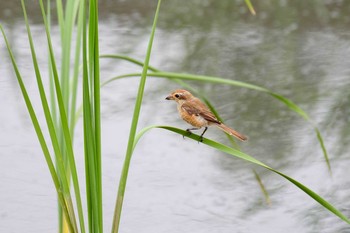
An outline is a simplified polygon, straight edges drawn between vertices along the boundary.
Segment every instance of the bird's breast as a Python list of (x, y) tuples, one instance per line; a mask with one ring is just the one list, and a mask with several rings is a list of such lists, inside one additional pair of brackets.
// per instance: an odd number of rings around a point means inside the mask
[(181, 105), (179, 105), (178, 108), (179, 113), (181, 118), (188, 123), (197, 128), (205, 127), (208, 126), (208, 121), (203, 118), (202, 116), (195, 114), (190, 114), (185, 110), (181, 108)]

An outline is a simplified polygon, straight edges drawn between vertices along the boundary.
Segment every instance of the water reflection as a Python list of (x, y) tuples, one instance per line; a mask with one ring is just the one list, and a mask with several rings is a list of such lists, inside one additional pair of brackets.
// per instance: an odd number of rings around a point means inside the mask
[[(250, 138), (249, 142), (240, 144), (244, 151), (301, 181), (320, 194), (349, 216), (349, 210), (344, 204), (349, 198), (350, 184), (346, 177), (349, 159), (349, 107), (350, 101), (349, 34), (343, 31), (349, 26), (349, 2), (343, 1), (325, 3), (318, 1), (262, 1), (255, 3), (258, 14), (255, 18), (249, 15), (242, 1), (166, 1), (163, 6), (151, 64), (165, 70), (217, 76), (254, 83), (283, 94), (302, 107), (319, 126), (330, 154), (334, 176), (330, 178), (312, 126), (270, 96), (249, 90), (227, 86), (192, 83), (198, 90), (206, 93), (226, 122)], [(141, 141), (135, 152), (126, 196), (121, 231), (127, 232), (344, 232), (348, 230), (346, 225), (287, 182), (271, 173), (226, 155), (220, 154), (200, 144), (160, 130), (154, 130)], [(0, 71), (5, 77), (0, 83), (1, 106), (8, 111), (0, 116), (1, 182), (8, 192), (1, 192), (0, 227), (5, 230), (35, 232), (51, 229), (56, 225), (54, 192), (47, 170), (12, 73), (3, 43), (1, 43)], [(127, 139), (123, 135), (127, 135), (138, 79), (119, 80), (102, 89), (105, 219), (106, 231), (110, 226), (118, 180)], [(134, 1), (100, 1), (101, 7), (101, 53), (122, 53), (142, 59), (145, 52), (155, 1)], [(149, 79), (140, 125), (161, 124), (187, 127), (177, 116), (175, 106), (163, 98), (177, 86), (164, 80)], [(4, 25), (19, 58), (32, 96), (37, 95), (20, 7), (13, 1), (0, 1), (0, 20)], [(115, 75), (140, 69), (124, 62), (102, 59), (101, 63), (103, 80)], [(30, 18), (35, 25), (33, 33), (38, 44), (44, 44), (43, 32), (37, 4), (29, 4)], [(251, 169), (257, 169), (271, 196), (272, 204), (267, 207)], [(211, 128), (207, 136), (225, 142), (225, 135)], [(82, 152), (82, 136), (78, 124), (76, 146)], [(44, 49), (37, 54), (45, 65), (47, 53)], [(47, 214), (54, 217), (44, 223), (37, 224), (37, 219), (47, 218)], [(58, 45), (58, 28), (53, 26), (53, 37)], [(82, 156), (78, 156), (81, 172), (83, 168)], [(32, 204), (33, 197), (38, 204)], [(17, 213), (19, 206), (24, 209)]]

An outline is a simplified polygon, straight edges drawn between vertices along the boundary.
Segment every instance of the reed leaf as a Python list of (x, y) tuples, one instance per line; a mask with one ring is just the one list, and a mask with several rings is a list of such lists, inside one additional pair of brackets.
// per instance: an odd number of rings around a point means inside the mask
[[(82, 49), (83, 54), (82, 58), (83, 64), (83, 114), (84, 136), (85, 171), (86, 177), (86, 189), (88, 214), (89, 230), (90, 232), (103, 233), (102, 202), (102, 186), (101, 163), (101, 140), (100, 117), (100, 90), (99, 59), (98, 28), (98, 0), (91, 0), (88, 5), (87, 5), (87, 1), (84, 1), (82, 23), (83, 36)], [(89, 12), (89, 17), (87, 23), (87, 11)], [(86, 6), (90, 7), (87, 9)]]
[(254, 170), (253, 169), (254, 176), (259, 185), (260, 188), (264, 196), (266, 204), (269, 205), (271, 204), (271, 200), (270, 199), (269, 194), (266, 189), (261, 179), (261, 178), (258, 173)]
[[(142, 67), (144, 66), (144, 64), (143, 62), (138, 60), (125, 55), (113, 54), (103, 54), (105, 55), (100, 55), (100, 58), (105, 58), (118, 59), (127, 61), (135, 64)], [(151, 71), (156, 72), (161, 71), (151, 66), (148, 66), (148, 69)], [(101, 84), (104, 85), (104, 83)]]
[[(319, 195), (298, 181), (283, 173), (275, 169), (274, 169), (260, 161), (251, 156), (240, 151), (217, 142), (203, 137), (202, 143), (215, 149), (246, 161), (260, 166), (273, 172), (286, 179), (304, 192), (317, 202), (327, 209), (335, 215), (350, 225), (350, 219), (347, 217), (340, 211), (332, 205)], [(135, 141), (133, 147), (135, 147), (140, 138), (147, 132), (154, 128), (158, 128), (167, 130), (181, 135), (192, 139), (198, 142), (201, 138), (200, 136), (193, 134), (188, 134), (188, 132), (174, 127), (166, 126), (150, 126), (142, 129), (136, 136)]]
[(137, 95), (134, 107), (134, 111), (131, 125), (130, 130), (128, 144), (121, 176), (120, 179), (117, 197), (114, 214), (112, 229), (112, 233), (117, 233), (119, 230), (120, 221), (123, 203), (128, 174), (131, 159), (133, 151), (134, 144), (135, 138), (139, 117), (142, 102), (146, 80), (147, 74), (149, 68), (148, 67), (151, 55), (152, 47), (156, 28), (161, 2), (161, 0), (158, 0), (157, 8), (155, 14), (152, 28), (151, 33), (149, 40), (146, 54), (143, 68), (140, 81)]
[(256, 15), (255, 9), (254, 8), (250, 0), (245, 0), (245, 2), (249, 10), (252, 15)]

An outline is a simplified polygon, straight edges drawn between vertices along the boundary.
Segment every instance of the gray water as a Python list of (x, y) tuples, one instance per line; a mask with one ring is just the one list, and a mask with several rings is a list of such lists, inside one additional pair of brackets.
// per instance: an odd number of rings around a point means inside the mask
[[(350, 18), (349, 13), (350, 3), (343, 1), (267, 1), (254, 3), (258, 14), (254, 17), (250, 15), (242, 1), (223, 0), (222, 1), (165, 1), (162, 7), (150, 64), (163, 70), (223, 77), (263, 86), (289, 98), (305, 110), (321, 131), (330, 158), (334, 176), (329, 175), (323, 155), (312, 126), (281, 103), (266, 94), (236, 87), (190, 82), (193, 86), (211, 100), (226, 123), (249, 137), (249, 142), (239, 143), (242, 150), (270, 166), (291, 176), (311, 188), (348, 216), (350, 216), (349, 202), (350, 194), (349, 166), (350, 76)], [(317, 233), (350, 232), (348, 225), (330, 213), (289, 182), (266, 170), (209, 148), (205, 145), (163, 130), (157, 129), (145, 134), (136, 149), (131, 164), (121, 223), (121, 232), (168, 232), (273, 233), (288, 232)], [(57, 232), (57, 205), (55, 191), (9, 60), (3, 39), (0, 39), (0, 165), (0, 232)], [(138, 81), (134, 78), (116, 81), (102, 88), (102, 119), (104, 224), (106, 233), (110, 231), (120, 172), (125, 152)], [(142, 60), (145, 53), (156, 1), (100, 1), (100, 54), (125, 54)], [(17, 1), (0, 1), (0, 22), (5, 28), (30, 94), (43, 122), (27, 38), (20, 6)], [(180, 86), (165, 80), (151, 79), (147, 81), (139, 128), (154, 124), (175, 126), (184, 129), (189, 126), (177, 117), (175, 104), (164, 100), (168, 93)], [(46, 74), (47, 54), (44, 31), (36, 1), (28, 1), (31, 23), (40, 62)], [(142, 68), (119, 61), (101, 58), (101, 76), (103, 81), (119, 74), (138, 71)], [(76, 130), (75, 145), (80, 181), (84, 186), (82, 121), (79, 121)], [(259, 174), (270, 196), (271, 204), (267, 204), (254, 176), (253, 169)], [(229, 143), (221, 130), (209, 129), (206, 136), (224, 143)], [(59, 56), (59, 29), (55, 23), (51, 34)]]

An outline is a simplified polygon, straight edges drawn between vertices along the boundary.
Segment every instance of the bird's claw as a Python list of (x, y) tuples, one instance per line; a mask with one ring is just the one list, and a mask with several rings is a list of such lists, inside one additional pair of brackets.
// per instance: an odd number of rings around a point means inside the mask
[[(191, 134), (193, 133), (189, 130), (191, 129), (186, 129), (186, 131), (189, 137)], [(185, 134), (183, 134), (183, 140), (185, 138)]]
[[(189, 136), (192, 134), (191, 129), (186, 129), (186, 132), (188, 133), (188, 137)], [(201, 135), (199, 140), (198, 143), (201, 142), (203, 142), (204, 137), (203, 139), (203, 132), (202, 135)], [(183, 134), (183, 140), (185, 138), (185, 134)]]

